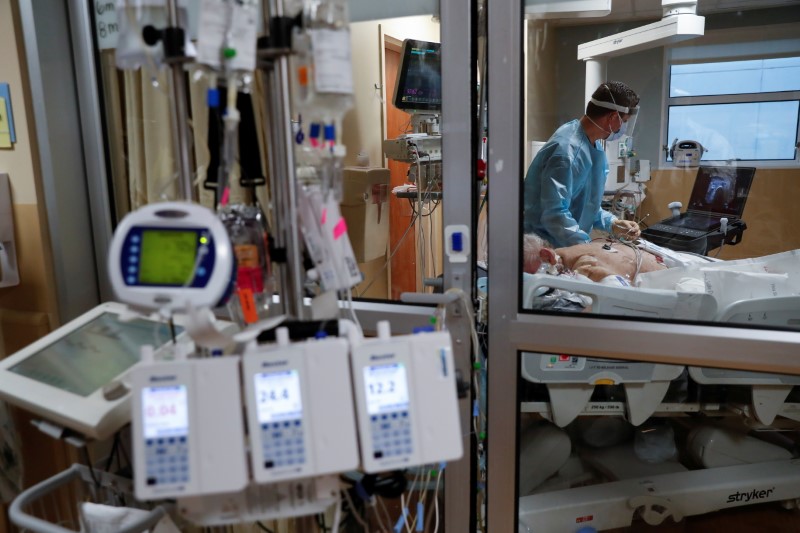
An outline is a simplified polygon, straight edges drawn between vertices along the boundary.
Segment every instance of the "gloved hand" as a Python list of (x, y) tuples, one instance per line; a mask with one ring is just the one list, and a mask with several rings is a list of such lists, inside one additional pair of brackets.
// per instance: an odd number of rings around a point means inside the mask
[(612, 224), (612, 233), (616, 236), (631, 241), (637, 239), (641, 233), (639, 225), (635, 221), (629, 220), (617, 219)]

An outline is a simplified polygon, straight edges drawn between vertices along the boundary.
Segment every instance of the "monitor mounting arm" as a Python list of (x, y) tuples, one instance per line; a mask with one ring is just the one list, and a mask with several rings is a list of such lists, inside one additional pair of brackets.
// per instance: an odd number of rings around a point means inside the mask
[(578, 45), (578, 59), (586, 62), (585, 102), (588, 102), (593, 92), (606, 78), (607, 62), (609, 58), (665, 45), (704, 35), (705, 18), (696, 14), (697, 0), (662, 0), (663, 17), (660, 21)]

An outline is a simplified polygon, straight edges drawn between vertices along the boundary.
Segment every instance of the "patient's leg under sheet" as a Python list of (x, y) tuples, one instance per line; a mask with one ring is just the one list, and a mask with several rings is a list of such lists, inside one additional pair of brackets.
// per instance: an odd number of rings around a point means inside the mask
[(714, 296), (720, 310), (737, 301), (800, 295), (800, 249), (758, 258), (685, 266), (661, 271), (642, 274), (637, 278), (638, 286), (644, 288), (705, 292)]

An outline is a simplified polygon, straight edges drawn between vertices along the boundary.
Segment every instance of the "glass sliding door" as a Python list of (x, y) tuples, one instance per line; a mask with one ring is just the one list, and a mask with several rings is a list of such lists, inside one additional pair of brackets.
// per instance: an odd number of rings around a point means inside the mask
[[(488, 530), (497, 531), (575, 531), (584, 526), (602, 530), (655, 524), (670, 515), (689, 530), (714, 519), (700, 516), (728, 506), (732, 517), (762, 517), (747, 504), (772, 501), (780, 511), (763, 515), (769, 523), (782, 524), (781, 505), (791, 507), (800, 483), (790, 480), (778, 497), (778, 477), (759, 478), (757, 465), (779, 456), (793, 466), (797, 439), (795, 382), (800, 371), (800, 243), (793, 228), (797, 215), (791, 199), (800, 191), (796, 105), (800, 100), (794, 78), (800, 3), (741, 2), (735, 11), (703, 0), (676, 8), (656, 2), (524, 2), (489, 6), (488, 145), (489, 220), (488, 273)], [(734, 476), (748, 481), (735, 490), (721, 481), (731, 466), (703, 458), (698, 446), (710, 449), (725, 440), (758, 450)], [(611, 502), (618, 490), (627, 512), (615, 511), (613, 519), (588, 504), (567, 509), (558, 502)], [(672, 478), (679, 487), (705, 487), (706, 501), (679, 501), (666, 487)], [(625, 480), (649, 480), (659, 474), (649, 491), (628, 490)], [(594, 435), (615, 436), (611, 442), (591, 442)], [(637, 460), (648, 468), (627, 470)]]

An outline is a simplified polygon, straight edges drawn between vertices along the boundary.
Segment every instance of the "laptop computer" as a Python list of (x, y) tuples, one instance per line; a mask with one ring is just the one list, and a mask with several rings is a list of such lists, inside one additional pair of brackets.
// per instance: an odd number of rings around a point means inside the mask
[(675, 227), (687, 228), (705, 232), (716, 231), (720, 226), (720, 219), (724, 217), (731, 223), (741, 218), (756, 169), (752, 167), (710, 166), (700, 166), (698, 171), (686, 211), (677, 218), (666, 220), (660, 223)]

